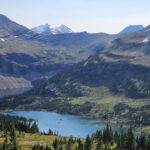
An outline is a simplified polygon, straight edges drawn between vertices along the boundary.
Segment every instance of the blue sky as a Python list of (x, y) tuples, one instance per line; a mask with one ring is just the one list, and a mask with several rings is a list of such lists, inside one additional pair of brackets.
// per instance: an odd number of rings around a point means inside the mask
[(30, 28), (36, 26), (47, 23), (53, 26), (57, 26), (61, 24), (65, 24), (71, 28), (75, 31), (101, 32), (114, 33), (119, 32), (123, 28), (128, 25), (133, 24), (142, 24), (146, 26), (150, 24), (150, 0), (0, 0), (0, 13), (6, 15), (13, 20), (17, 22)]

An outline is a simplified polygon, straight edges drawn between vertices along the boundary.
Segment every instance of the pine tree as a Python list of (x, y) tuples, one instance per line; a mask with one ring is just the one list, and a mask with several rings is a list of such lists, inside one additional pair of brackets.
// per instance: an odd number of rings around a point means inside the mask
[(4, 139), (5, 137), (3, 144), (3, 150), (7, 150), (8, 148), (8, 134), (6, 128), (4, 128)]
[(78, 150), (83, 150), (83, 145), (80, 139), (78, 139), (77, 142), (78, 146)]
[(57, 150), (59, 145), (59, 143), (57, 139), (55, 139), (52, 145), (55, 150)]
[(84, 146), (84, 150), (91, 150), (91, 146), (92, 146), (91, 140), (89, 136), (89, 134), (86, 138)]
[(65, 147), (65, 150), (71, 150), (72, 146), (72, 143), (69, 141), (68, 141)]
[(117, 132), (115, 132), (114, 136), (114, 140), (116, 143), (119, 139), (119, 136)]
[(137, 141), (137, 148), (140, 149), (145, 150), (146, 146), (146, 140), (145, 136), (140, 136), (140, 137)]
[(53, 135), (53, 131), (50, 129), (49, 128), (48, 133), (49, 135)]
[(146, 150), (150, 150), (150, 134), (147, 139), (146, 146)]
[(102, 148), (102, 144), (100, 140), (99, 140), (96, 146), (96, 150), (101, 150)]
[(37, 150), (36, 146), (35, 144), (32, 148), (32, 150)]
[(128, 150), (133, 150), (134, 148), (134, 137), (131, 126), (128, 130), (127, 135), (125, 141), (125, 148)]
[(18, 150), (17, 142), (16, 139), (16, 135), (15, 128), (13, 126), (12, 129), (10, 133), (10, 140), (12, 144), (12, 150)]
[(31, 133), (39, 133), (39, 129), (35, 121), (31, 126), (30, 131), (31, 129)]

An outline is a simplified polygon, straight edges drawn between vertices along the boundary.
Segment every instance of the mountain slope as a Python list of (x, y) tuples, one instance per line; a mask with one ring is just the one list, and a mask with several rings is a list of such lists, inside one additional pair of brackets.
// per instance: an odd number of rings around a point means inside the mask
[[(63, 95), (68, 96), (74, 96), (74, 93), (78, 93), (80, 96), (84, 96), (84, 90), (75, 87), (82, 85), (93, 88), (94, 87), (106, 86), (112, 94), (122, 94), (128, 97), (135, 98), (146, 98), (150, 97), (150, 81), (149, 77), (150, 73), (150, 46), (149, 41), (145, 42), (145, 38), (146, 39), (150, 38), (149, 27), (148, 27), (143, 30), (138, 32), (123, 36), (113, 41), (111, 45), (107, 46), (101, 53), (90, 57), (86, 60), (80, 63), (74, 67), (67, 71), (62, 73), (55, 76), (46, 83), (44, 89), (40, 89), (44, 92), (49, 89), (53, 87), (59, 90), (55, 92), (61, 94), (57, 96)], [(68, 87), (71, 86), (72, 88)]]
[[(80, 61), (87, 58), (89, 55), (93, 54), (98, 50), (99, 50), (114, 39), (117, 37), (115, 36), (102, 33), (98, 34), (81, 33), (77, 33), (58, 35), (46, 36), (38, 34), (35, 33), (25, 27), (21, 26), (2, 15), (0, 17), (2, 26), (0, 28), (0, 36), (1, 52), (4, 53), (21, 53), (38, 57), (42, 57), (43, 62), (49, 62), (46, 60), (50, 60), (54, 65), (55, 63), (62, 64), (72, 64)], [(8, 34), (8, 36), (7, 37), (3, 36), (4, 32)], [(6, 26), (5, 24), (6, 21)]]
[[(150, 72), (150, 68), (145, 66), (138, 65), (127, 63), (131, 59), (130, 58), (117, 55), (109, 55), (108, 53), (104, 53), (94, 57), (90, 58), (84, 62), (83, 62), (64, 73), (58, 74), (45, 83), (46, 84), (40, 88), (40, 94), (38, 91), (37, 93), (42, 95), (43, 96), (47, 96), (47, 95), (51, 96), (51, 91), (53, 91), (53, 95), (58, 96), (72, 97), (87, 96), (91, 96), (94, 88), (99, 88), (104, 87), (109, 90), (110, 93), (114, 95), (118, 94), (121, 95), (131, 98), (149, 98), (150, 96), (150, 82), (149, 78)], [(91, 92), (90, 94), (90, 90), (91, 88)]]
[(141, 30), (145, 28), (144, 27), (143, 25), (130, 25), (128, 26), (119, 33), (120, 34), (126, 34), (136, 32)]
[[(21, 36), (22, 39), (35, 42), (49, 46), (51, 48), (56, 50), (60, 52), (67, 53), (66, 55), (70, 55), (72, 56), (71, 59), (69, 60), (72, 60), (72, 57), (77, 58), (75, 59), (80, 59), (80, 61), (83, 60), (83, 56), (86, 60), (86, 58), (92, 54), (93, 54), (108, 44), (117, 37), (119, 36), (117, 35), (111, 35), (103, 33), (101, 33), (91, 34), (86, 32), (82, 32), (80, 33), (61, 34), (56, 35), (46, 36), (42, 36), (40, 35), (36, 36), (32, 34), (28, 33)], [(77, 56), (74, 56), (74, 54), (76, 55), (77, 53)], [(80, 58), (81, 56), (81, 59)]]
[(5, 16), (1, 14), (0, 15), (0, 37), (6, 37), (11, 35), (12, 36), (17, 36), (28, 32), (30, 30), (28, 29), (27, 28), (16, 23), (12, 21), (8, 18)]
[[(62, 62), (54, 64), (53, 60), (57, 59), (54, 55), (58, 54), (57, 53), (49, 47), (39, 43), (31, 41), (28, 41), (21, 38), (20, 37), (25, 34), (32, 34), (32, 36), (38, 36), (38, 34), (36, 34), (31, 31), (25, 27), (18, 24), (12, 21), (4, 15), (0, 15), (0, 77), (1, 75), (0, 82), (1, 86), (5, 83), (5, 85), (0, 87), (1, 92), (4, 90), (8, 91), (8, 89), (28, 88), (32, 87), (31, 82), (34, 79), (36, 79), (43, 75), (47, 72), (47, 75), (53, 74), (56, 71), (60, 70), (65, 67), (64, 66), (64, 65), (60, 63)], [(45, 56), (46, 58), (49, 53), (49, 58), (46, 59), (51, 59), (51, 62), (45, 63), (44, 62)], [(60, 61), (60, 56), (59, 59)]]
[[(62, 70), (66, 69), (75, 64), (85, 59), (91, 55), (95, 53), (116, 37), (117, 36), (103, 34), (74, 33), (70, 34), (54, 35), (48, 36), (35, 33), (27, 28), (12, 21), (4, 15), (0, 15), (0, 69), (0, 73), (4, 78), (6, 75), (10, 76), (17, 76), (17, 78), (24, 78), (24, 80), (30, 81), (38, 79), (42, 77), (50, 77), (54, 74)], [(20, 88), (17, 86), (12, 86), (12, 84), (7, 83), (6, 89), (16, 87)], [(11, 82), (18, 83), (13, 80), (12, 79)], [(20, 87), (24, 87), (24, 85), (20, 86)], [(26, 82), (21, 83), (24, 84)], [(13, 79), (15, 78), (10, 78)]]

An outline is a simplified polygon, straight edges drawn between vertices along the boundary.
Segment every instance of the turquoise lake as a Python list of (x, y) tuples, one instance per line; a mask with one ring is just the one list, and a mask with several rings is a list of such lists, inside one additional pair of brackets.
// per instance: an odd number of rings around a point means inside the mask
[[(73, 135), (71, 136), (81, 137), (85, 137), (89, 134), (90, 135), (96, 131), (97, 130), (102, 130), (104, 129), (106, 125), (104, 122), (104, 121), (96, 119), (90, 117), (78, 116), (68, 115), (64, 115), (52, 112), (31, 111), (30, 111), (14, 111), (6, 114), (17, 116), (23, 116), (21, 117), (31, 118), (36, 120), (38, 125), (41, 132), (47, 132), (49, 128), (50, 129), (54, 131), (57, 131), (59, 135), (68, 136)], [(123, 130), (117, 125), (113, 125), (115, 124), (111, 125), (114, 131), (116, 131), (120, 132)]]

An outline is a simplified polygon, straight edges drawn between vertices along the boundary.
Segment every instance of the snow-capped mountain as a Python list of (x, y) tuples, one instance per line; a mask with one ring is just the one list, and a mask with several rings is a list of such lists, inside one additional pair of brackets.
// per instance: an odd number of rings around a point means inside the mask
[(143, 25), (130, 25), (128, 26), (119, 33), (120, 34), (126, 34), (136, 32), (141, 30), (145, 28), (144, 27)]
[(64, 25), (61, 25), (55, 28), (52, 28), (52, 33), (54, 34), (58, 34), (71, 33), (73, 32), (71, 29)]
[(51, 27), (50, 25), (46, 24), (45, 25), (41, 25), (30, 30), (32, 30), (32, 31), (37, 33), (40, 34), (48, 35), (52, 34)]
[(41, 25), (32, 29), (31, 30), (37, 33), (46, 35), (50, 35), (55, 34), (53, 35), (58, 34), (72, 33), (73, 31), (71, 29), (64, 25), (61, 25), (57, 27), (53, 28), (48, 24), (44, 24), (46, 25)]

